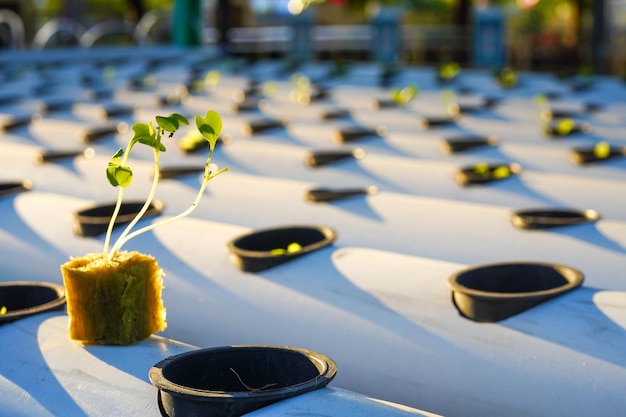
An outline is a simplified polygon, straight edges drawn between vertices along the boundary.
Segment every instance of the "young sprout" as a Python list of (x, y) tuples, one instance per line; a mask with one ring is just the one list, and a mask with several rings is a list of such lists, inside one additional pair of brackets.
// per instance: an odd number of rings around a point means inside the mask
[(504, 165), (500, 166), (499, 166), (493, 170), (492, 175), (493, 179), (498, 179), (505, 178), (511, 175), (511, 170), (508, 166)]
[(219, 82), (221, 78), (221, 73), (217, 70), (211, 70), (205, 75), (204, 82), (207, 89), (214, 89), (217, 85)]
[(482, 176), (486, 177), (488, 176), (490, 172), (490, 168), (488, 164), (486, 163), (479, 163), (475, 165), (473, 171)]
[(391, 100), (395, 103), (399, 105), (406, 105), (416, 97), (418, 93), (418, 87), (413, 84), (400, 88), (393, 88), (391, 91)]
[(455, 62), (448, 62), (440, 65), (438, 72), (439, 78), (444, 81), (448, 81), (453, 79), (459, 75), (461, 68), (459, 64)]
[(508, 67), (504, 67), (498, 72), (497, 77), (500, 84), (505, 88), (510, 88), (516, 86), (518, 82), (517, 74), (512, 68)]
[(276, 81), (268, 81), (263, 84), (262, 88), (262, 92), (266, 97), (270, 97), (274, 95), (278, 92), (278, 85)]
[(500, 165), (492, 169), (487, 163), (479, 163), (474, 166), (474, 172), (484, 177), (490, 177), (494, 179), (500, 179), (505, 178), (511, 175), (511, 170), (509, 166), (505, 165)]
[(611, 149), (610, 145), (606, 142), (604, 141), (600, 141), (594, 146), (593, 151), (595, 157), (599, 159), (605, 159), (609, 157), (611, 153)]
[(290, 80), (295, 88), (291, 95), (292, 100), (299, 104), (306, 105), (310, 103), (311, 99), (311, 81), (307, 76), (297, 73), (291, 76)]
[(556, 123), (556, 130), (557, 134), (562, 135), (562, 136), (567, 135), (573, 131), (576, 126), (576, 124), (574, 120), (570, 118), (563, 118)]
[(270, 255), (274, 256), (278, 256), (286, 254), (293, 254), (302, 251), (302, 247), (299, 243), (295, 242), (293, 242), (288, 245), (286, 249), (282, 248), (277, 248), (270, 250)]
[[(160, 153), (167, 151), (162, 141), (164, 134), (170, 139), (181, 125), (189, 125), (189, 121), (184, 116), (175, 113), (168, 116), (155, 116), (156, 127), (151, 123), (137, 123), (132, 126), (134, 134), (127, 146), (126, 150), (120, 149), (114, 154), (107, 166), (106, 173), (109, 183), (115, 187), (119, 187), (117, 202), (106, 232), (103, 254), (107, 259), (111, 260), (124, 244), (133, 238), (154, 228), (184, 217), (188, 215), (196, 209), (210, 180), (229, 168), (223, 168), (215, 172), (212, 171), (210, 162), (218, 138), (222, 131), (222, 121), (220, 115), (211, 109), (204, 117), (197, 115), (195, 121), (197, 130), (209, 144), (209, 149), (204, 172), (203, 180), (195, 200), (187, 210), (171, 218), (144, 227), (131, 233), (132, 229), (147, 211), (154, 198), (160, 176)], [(132, 170), (127, 164), (133, 147), (138, 143), (151, 147), (154, 153), (154, 175), (151, 189), (144, 205), (111, 247), (110, 242), (112, 230), (121, 207), (124, 191), (132, 183), (133, 175)]]

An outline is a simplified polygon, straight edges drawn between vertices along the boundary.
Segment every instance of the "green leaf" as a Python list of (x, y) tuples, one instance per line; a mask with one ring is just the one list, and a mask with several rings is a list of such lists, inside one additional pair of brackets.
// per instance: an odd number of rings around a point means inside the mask
[(131, 141), (138, 142), (146, 144), (154, 143), (155, 137), (156, 137), (156, 133), (153, 128), (151, 124), (141, 123), (137, 123), (132, 126), (132, 130), (134, 131), (134, 135)]
[(131, 185), (132, 181), (132, 170), (127, 166), (122, 166), (117, 158), (113, 158), (108, 164), (106, 171), (107, 178), (110, 184), (115, 187), (119, 186), (123, 187), (127, 187)]
[(119, 160), (120, 157), (123, 156), (124, 152), (125, 151), (121, 148), (112, 156), (112, 160), (117, 159)]
[(181, 115), (177, 113), (173, 113), (168, 117), (177, 120), (180, 125), (189, 125), (189, 123), (188, 119)]
[(222, 131), (222, 120), (220, 116), (216, 111), (209, 110), (204, 118), (199, 115), (196, 116), (195, 121), (197, 127), (200, 132), (205, 139), (209, 142), (212, 151), (215, 147), (216, 142)]
[(159, 127), (165, 131), (172, 133), (177, 131), (179, 127), (179, 123), (175, 118), (159, 116), (156, 116), (156, 121)]

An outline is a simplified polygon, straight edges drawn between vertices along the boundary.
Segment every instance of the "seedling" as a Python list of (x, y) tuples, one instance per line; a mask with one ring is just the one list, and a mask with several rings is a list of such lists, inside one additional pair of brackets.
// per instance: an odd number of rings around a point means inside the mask
[(284, 248), (277, 248), (270, 250), (270, 254), (273, 256), (278, 256), (288, 254), (293, 254), (302, 251), (302, 247), (299, 243), (295, 242), (293, 242), (288, 245), (286, 249)]
[(440, 65), (438, 69), (438, 76), (441, 81), (451, 81), (459, 75), (461, 68), (459, 64), (455, 62), (448, 62)]
[(299, 104), (306, 105), (310, 103), (311, 99), (311, 90), (312, 88), (310, 79), (307, 76), (297, 73), (292, 75), (290, 79), (291, 83), (294, 85), (294, 89), (291, 94), (291, 97), (293, 101)]
[(204, 82), (206, 87), (211, 90), (215, 88), (218, 84), (221, 78), (221, 73), (217, 70), (211, 70), (205, 75)]
[(563, 136), (570, 134), (574, 129), (576, 127), (576, 123), (573, 119), (569, 118), (563, 118), (557, 122), (555, 127), (556, 129), (556, 133)]
[(488, 163), (479, 163), (474, 166), (474, 172), (484, 177), (490, 177), (494, 179), (500, 179), (505, 178), (511, 175), (511, 169), (505, 165), (501, 165), (494, 168), (490, 167)]
[(507, 88), (511, 88), (516, 86), (518, 82), (518, 77), (516, 71), (509, 67), (505, 67), (497, 72), (496, 76), (498, 81), (502, 87)]
[(606, 142), (605, 141), (601, 141), (596, 144), (593, 149), (594, 156), (599, 159), (604, 159), (608, 158), (611, 154), (611, 149), (610, 145)]
[(413, 84), (400, 88), (393, 88), (391, 91), (391, 99), (395, 104), (400, 105), (406, 105), (416, 97), (418, 93), (418, 87)]
[[(222, 130), (222, 121), (220, 116), (217, 112), (209, 110), (204, 117), (196, 114), (195, 121), (196, 127), (201, 136), (210, 144), (204, 172), (203, 180), (195, 200), (187, 210), (171, 218), (155, 223), (134, 231), (133, 228), (146, 212), (154, 198), (160, 176), (160, 159), (161, 153), (167, 150), (162, 141), (164, 134), (171, 138), (181, 125), (189, 125), (189, 121), (184, 116), (175, 113), (168, 116), (155, 116), (156, 127), (151, 123), (137, 123), (132, 126), (134, 133), (125, 150), (119, 149), (113, 156), (108, 164), (106, 171), (107, 179), (112, 186), (119, 187), (116, 205), (107, 229), (103, 252), (104, 257), (111, 260), (124, 244), (134, 237), (160, 226), (187, 216), (196, 209), (210, 180), (221, 173), (227, 171), (228, 167), (213, 172), (211, 166), (211, 159), (218, 138)], [(154, 153), (154, 175), (151, 189), (145, 203), (136, 216), (128, 225), (113, 245), (110, 245), (111, 236), (115, 220), (120, 210), (125, 189), (132, 184), (133, 176), (132, 170), (128, 165), (128, 160), (134, 145), (139, 143), (151, 147)]]

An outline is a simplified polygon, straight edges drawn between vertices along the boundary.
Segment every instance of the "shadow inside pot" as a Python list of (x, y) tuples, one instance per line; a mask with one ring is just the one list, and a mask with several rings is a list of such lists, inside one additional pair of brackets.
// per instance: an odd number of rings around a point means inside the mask
[(584, 275), (579, 271), (568, 266), (558, 264), (523, 262), (510, 262), (506, 263), (485, 264), (466, 268), (450, 276), (448, 284), (452, 294), (452, 303), (462, 316), (477, 322), (497, 322), (532, 308), (550, 299), (557, 297), (582, 285)]
[[(108, 226), (115, 207), (115, 203), (111, 204), (107, 204), (99, 205), (80, 210), (74, 214), (74, 220), (73, 224), (75, 234), (79, 236), (88, 237), (96, 236), (106, 232)], [(137, 202), (129, 201), (122, 203), (118, 216), (115, 221), (115, 226), (118, 226), (130, 223), (141, 209), (145, 202)], [(150, 217), (160, 214), (164, 209), (164, 205), (161, 201), (154, 200), (150, 205), (143, 217), (144, 219)]]
[(251, 232), (235, 238), (227, 243), (227, 249), (231, 255), (232, 262), (240, 269), (247, 272), (253, 272), (260, 271), (274, 267), (330, 245), (335, 241), (337, 234), (333, 229), (322, 226), (297, 225), (265, 229)]
[(322, 354), (309, 350), (290, 347), (259, 345), (240, 345), (199, 349), (169, 357), (154, 365), (149, 371), (149, 376), (152, 383), (158, 390), (157, 400), (161, 414), (165, 417), (177, 415), (208, 415), (216, 417), (237, 417), (284, 399), (325, 387), (336, 376), (337, 366), (333, 360)]
[(6, 282), (0, 283), (0, 324), (3, 324), (44, 312), (63, 309), (65, 306), (65, 293), (63, 285), (43, 282), (28, 282), (20, 281), (18, 282)]
[(517, 210), (511, 213), (511, 221), (514, 226), (521, 229), (533, 230), (540, 229), (550, 229), (554, 228), (594, 222), (600, 218), (600, 213), (594, 210), (579, 210), (563, 208), (538, 208), (536, 209), (529, 209)]
[(32, 188), (32, 183), (26, 179), (22, 181), (10, 181), (0, 182), (0, 197), (8, 196), (16, 194), (20, 192), (27, 191)]

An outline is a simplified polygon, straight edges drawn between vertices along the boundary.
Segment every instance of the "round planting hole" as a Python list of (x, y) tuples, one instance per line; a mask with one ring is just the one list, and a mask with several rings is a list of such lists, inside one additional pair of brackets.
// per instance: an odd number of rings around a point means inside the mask
[(461, 168), (455, 173), (454, 178), (458, 184), (462, 186), (477, 185), (482, 185), (512, 177), (521, 173), (522, 169), (520, 165), (515, 163), (507, 164), (499, 164), (479, 163), (471, 166)]
[(14, 181), (0, 182), (0, 197), (12, 195), (23, 191), (27, 191), (32, 189), (32, 183), (27, 180), (22, 181)]
[(257, 231), (245, 234), (230, 241), (227, 245), (227, 250), (231, 253), (231, 257), (236, 266), (244, 271), (253, 272), (268, 269), (306, 254), (320, 249), (333, 243), (336, 238), (336, 233), (333, 229), (322, 226), (291, 226), (287, 227), (274, 228)]
[(515, 262), (480, 265), (462, 270), (452, 275), (448, 281), (448, 285), (452, 292), (452, 302), (462, 316), (478, 322), (496, 322), (522, 312), (543, 302), (576, 288), (582, 284), (584, 277), (579, 270), (564, 265), (545, 263)]
[(327, 356), (309, 350), (289, 347), (254, 345), (243, 345), (201, 349), (170, 357), (154, 365), (149, 372), (149, 377), (152, 383), (158, 390), (158, 403), (163, 416), (185, 415), (223, 417), (233, 417), (240, 416), (280, 400), (325, 387), (336, 375), (337, 367), (334, 361)]
[[(77, 235), (87, 237), (95, 236), (106, 232), (109, 223), (116, 204), (106, 204), (104, 205), (99, 205), (78, 211), (74, 215), (74, 231)], [(126, 224), (131, 222), (144, 205), (144, 202), (138, 202), (129, 201), (122, 204), (118, 215), (115, 222), (115, 226)], [(146, 218), (160, 214), (164, 210), (164, 205), (161, 201), (153, 200), (143, 217)]]
[(63, 308), (65, 304), (65, 296), (64, 287), (56, 284), (40, 282), (6, 282), (0, 284), (0, 324), (8, 323), (12, 321), (39, 313)]
[(511, 215), (511, 220), (514, 226), (523, 229), (544, 229), (593, 222), (599, 219), (602, 216), (597, 211), (589, 209), (585, 210), (564, 209), (558, 208), (553, 209), (549, 208), (542, 208), (538, 209), (527, 209), (514, 211)]

